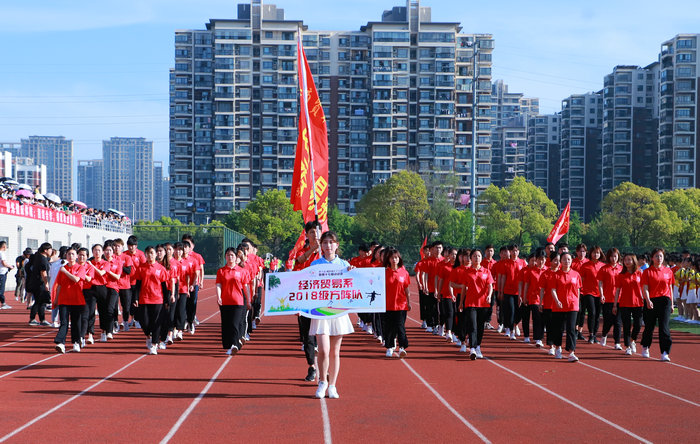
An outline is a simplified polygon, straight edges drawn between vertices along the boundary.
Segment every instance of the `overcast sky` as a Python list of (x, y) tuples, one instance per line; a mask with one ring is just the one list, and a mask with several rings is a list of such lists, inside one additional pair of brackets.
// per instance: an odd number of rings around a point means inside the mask
[[(210, 18), (235, 18), (237, 1), (215, 0), (117, 0), (84, 1), (25, 0), (10, 6), (6, 0), (0, 7), (0, 141), (11, 142), (32, 135), (62, 135), (75, 140), (75, 160), (101, 158), (101, 141), (110, 137), (144, 137), (154, 142), (155, 159), (168, 163), (168, 69), (174, 65), (174, 30), (179, 29), (203, 29)], [(494, 34), (493, 79), (504, 79), (510, 91), (540, 98), (541, 112), (548, 113), (559, 111), (562, 99), (572, 94), (602, 89), (603, 76), (619, 64), (643, 66), (656, 60), (661, 43), (679, 33), (700, 32), (700, 5), (694, 0), (655, 2), (645, 0), (533, 1), (513, 1), (423, 0), (420, 5), (432, 7), (432, 21), (459, 21), (464, 31)], [(279, 0), (273, 3), (285, 10), (287, 19), (300, 19), (313, 30), (356, 30), (368, 21), (379, 21), (383, 10), (406, 4), (400, 0)]]

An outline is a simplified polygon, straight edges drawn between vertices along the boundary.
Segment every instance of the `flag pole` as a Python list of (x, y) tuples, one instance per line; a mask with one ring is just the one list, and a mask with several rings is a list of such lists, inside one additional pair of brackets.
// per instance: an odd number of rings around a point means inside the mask
[(298, 59), (299, 69), (302, 76), (301, 80), (302, 84), (302, 98), (304, 105), (304, 115), (308, 132), (309, 153), (310, 161), (310, 169), (312, 180), (313, 198), (314, 204), (315, 220), (319, 222), (318, 213), (318, 209), (315, 177), (312, 142), (310, 117), (308, 110), (308, 94), (306, 69), (307, 63), (302, 43), (301, 29), (298, 27)]

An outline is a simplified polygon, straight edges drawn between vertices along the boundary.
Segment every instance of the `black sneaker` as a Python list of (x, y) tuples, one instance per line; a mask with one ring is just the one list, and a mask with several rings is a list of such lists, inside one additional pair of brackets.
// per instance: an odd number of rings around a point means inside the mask
[(310, 382), (315, 381), (316, 377), (316, 371), (314, 367), (309, 367), (307, 375), (304, 380)]

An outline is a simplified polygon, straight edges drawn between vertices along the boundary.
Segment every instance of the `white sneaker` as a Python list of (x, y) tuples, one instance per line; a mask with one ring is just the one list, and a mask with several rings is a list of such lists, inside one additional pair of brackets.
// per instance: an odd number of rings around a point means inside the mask
[(100, 340), (100, 342), (107, 342), (107, 337), (106, 333), (103, 332), (101, 335)]
[(627, 347), (625, 351), (625, 355), (632, 355), (633, 352), (632, 351), (631, 347)]
[(663, 352), (661, 356), (661, 361), (664, 362), (669, 362), (671, 361), (669, 356), (667, 352)]
[(233, 345), (227, 352), (228, 355), (234, 355), (238, 353), (239, 349), (236, 345)]
[(367, 325), (367, 327), (366, 332), (371, 335), (372, 335), (374, 331), (372, 325)]
[(422, 321), (421, 328), (423, 329), (427, 328), (427, 326), (426, 321)]
[(517, 340), (517, 338), (515, 332), (512, 332), (510, 336), (508, 337), (512, 340)]
[(630, 347), (633, 353), (636, 353), (637, 347), (636, 349), (636, 344), (633, 340), (633, 343), (632, 341)]
[(555, 354), (555, 358), (558, 359), (562, 359), (562, 351), (561, 347), (557, 347)]
[(455, 340), (452, 333), (448, 333), (446, 336), (446, 341), (449, 343), (454, 343), (455, 341)]
[(553, 346), (548, 350), (548, 354), (554, 356), (556, 351), (555, 347)]
[(111, 333), (107, 333), (106, 336), (107, 339), (113, 339), (113, 334)]
[(363, 328), (364, 324), (364, 322), (362, 320), (358, 318), (357, 325), (361, 328)]
[(257, 328), (256, 323), (255, 321), (252, 321), (251, 327), (254, 331)]
[(157, 349), (159, 348), (155, 345), (152, 345), (149, 349), (148, 355), (157, 355), (158, 353)]
[(247, 340), (247, 342), (251, 340), (250, 336), (248, 336), (250, 335), (246, 333), (245, 337), (244, 335), (246, 342)]
[(81, 348), (84, 348), (86, 344), (86, 342), (84, 338), (81, 338), (81, 342), (80, 344)]
[(158, 349), (163, 350), (165, 350), (167, 347), (165, 342), (161, 341), (158, 345)]
[(339, 397), (339, 395), (335, 386), (333, 385), (329, 385), (328, 388), (328, 398), (331, 399), (338, 399)]
[(439, 327), (438, 325), (437, 334), (440, 336), (445, 336), (444, 329), (444, 328), (441, 324)]
[(470, 351), (470, 359), (472, 360), (476, 360), (477, 356), (476, 357), (476, 352), (475, 348), (471, 348)]
[(65, 345), (60, 343), (59, 344), (55, 344), (55, 349), (58, 353), (65, 354)]
[(77, 342), (73, 344), (73, 351), (76, 352), (80, 352), (81, 348), (79, 342), (78, 344)]
[(12, 307), (7, 304), (3, 304), (0, 308), (1, 309), (11, 309)]
[(173, 344), (173, 335), (171, 331), (167, 336), (166, 340), (166, 344), (169, 345)]
[(543, 342), (541, 340), (537, 340), (535, 343), (535, 345), (538, 349), (539, 348), (543, 347)]
[(456, 337), (454, 337), (454, 341), (455, 345), (460, 346), (461, 346), (461, 341)]
[(502, 333), (504, 329), (503, 324), (499, 324), (497, 329), (498, 333)]
[(614, 349), (617, 350), (622, 350), (622, 348), (621, 344), (617, 343), (616, 345), (615, 343)]
[(60, 323), (58, 321), (54, 321), (52, 325), (54, 328), (58, 328), (60, 327)]
[(194, 322), (191, 326), (190, 324), (190, 334), (192, 334), (192, 336), (195, 332), (195, 327)]
[(642, 357), (644, 358), (648, 358), (650, 357), (649, 348), (647, 347), (643, 347), (642, 352)]
[(602, 338), (601, 337), (600, 344), (603, 348), (604, 347), (606, 346), (607, 340), (607, 336), (606, 336)]
[(515, 336), (520, 336), (521, 333), (519, 328), (516, 324), (515, 329)]
[(407, 355), (407, 353), (405, 349), (403, 348), (399, 348), (399, 358), (405, 358)]
[(426, 330), (424, 331), (431, 333), (433, 332), (433, 328), (431, 327), (426, 327)]
[(181, 341), (182, 339), (183, 341), (183, 335), (182, 330), (178, 330), (176, 336), (177, 339)]
[(480, 346), (477, 346), (476, 349), (476, 355), (478, 359), (483, 359), (484, 357), (481, 351), (481, 350)]
[(579, 361), (578, 357), (576, 356), (574, 352), (571, 352), (568, 358), (568, 361), (571, 362), (575, 362)]
[(387, 347), (385, 356), (389, 358), (393, 357), (394, 350), (392, 349), (394, 348), (388, 348)]
[(524, 338), (523, 342), (525, 343), (529, 343), (531, 342), (529, 337), (525, 337), (527, 338)]
[(323, 381), (319, 381), (318, 387), (315, 394), (315, 397), (320, 399), (325, 397), (327, 388), (328, 388), (328, 383)]
[(492, 330), (495, 328), (489, 323), (491, 322), (485, 322), (484, 326), (485, 330)]
[(509, 336), (511, 336), (511, 330), (508, 328), (504, 328), (504, 332), (505, 336), (511, 337)]
[[(200, 325), (200, 321), (198, 319), (196, 315), (195, 316), (194, 322), (196, 326), (199, 326)], [(259, 322), (259, 319), (258, 320)]]
[(466, 343), (464, 343), (461, 345), (460, 352), (465, 353), (466, 353), (467, 349), (467, 347)]
[(147, 349), (151, 349), (151, 348), (153, 344), (152, 345), (152, 340), (151, 338), (147, 338), (146, 343), (146, 347)]
[(379, 343), (383, 343), (383, 339), (381, 335), (380, 335), (376, 337), (378, 338), (377, 339)]
[(89, 334), (87, 341), (90, 344), (94, 344), (94, 338), (92, 334)]

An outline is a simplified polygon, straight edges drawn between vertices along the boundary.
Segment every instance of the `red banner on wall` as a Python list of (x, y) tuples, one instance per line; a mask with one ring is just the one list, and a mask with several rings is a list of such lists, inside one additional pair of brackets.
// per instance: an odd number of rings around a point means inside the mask
[(24, 203), (18, 202), (20, 201), (0, 199), (0, 215), (3, 214), (22, 217), (48, 222), (52, 222), (79, 227), (83, 227), (82, 218), (82, 214), (67, 214), (63, 211), (46, 208), (41, 206)]

